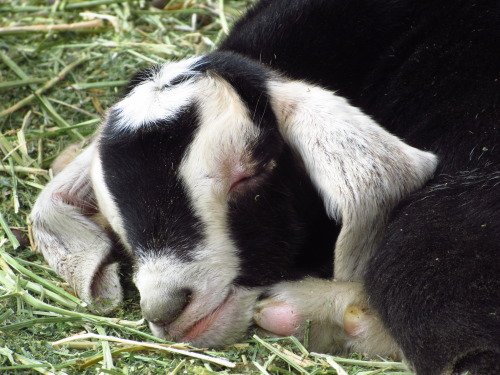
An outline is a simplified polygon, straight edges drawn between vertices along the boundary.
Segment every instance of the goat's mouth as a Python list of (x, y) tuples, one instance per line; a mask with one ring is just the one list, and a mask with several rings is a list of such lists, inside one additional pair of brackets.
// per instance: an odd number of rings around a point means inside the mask
[[(182, 315), (175, 321), (168, 325), (155, 324), (150, 322), (151, 329), (155, 335), (172, 341), (195, 343), (203, 344), (203, 335), (210, 331), (212, 327), (216, 322), (230, 318), (234, 309), (234, 296), (235, 292), (233, 290), (229, 290), (222, 302), (210, 311), (194, 321), (195, 322), (189, 322), (189, 317), (183, 317)], [(200, 314), (194, 313), (193, 315), (202, 315)], [(192, 312), (185, 315), (191, 315)]]
[(212, 327), (213, 323), (217, 321), (220, 316), (224, 314), (224, 313), (232, 302), (233, 292), (229, 291), (226, 297), (216, 308), (206, 315), (197, 321), (185, 330), (182, 336), (182, 341), (189, 342), (194, 342)]
[(243, 338), (252, 324), (252, 320), (255, 310), (255, 305), (258, 297), (263, 292), (262, 288), (247, 288), (235, 286), (231, 286), (219, 291), (218, 295), (208, 294), (195, 296), (184, 312), (175, 320), (167, 325), (155, 324), (150, 322), (150, 327), (154, 335), (165, 340), (190, 343), (192, 345), (200, 347), (219, 347), (232, 344)]

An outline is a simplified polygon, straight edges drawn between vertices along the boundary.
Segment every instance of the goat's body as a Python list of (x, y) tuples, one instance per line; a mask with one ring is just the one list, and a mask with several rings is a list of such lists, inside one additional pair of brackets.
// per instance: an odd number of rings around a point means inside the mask
[[(498, 142), (496, 130), (499, 116), (498, 101), (500, 56), (498, 38), (498, 27), (500, 8), (498, 1), (426, 1), (409, 0), (389, 1), (345, 0), (271, 1), (261, 1), (242, 19), (220, 49), (241, 53), (285, 73), (290, 78), (307, 80), (327, 88), (346, 98), (376, 120), (388, 130), (413, 146), (435, 152), (440, 158), (437, 174), (472, 169), (499, 162), (493, 148)], [(472, 152), (456, 152), (458, 147)]]
[(262, 1), (239, 23), (220, 49), (238, 52), (269, 65), (295, 79), (304, 79), (327, 87), (346, 97), (378, 121), (381, 125), (413, 146), (434, 152), (440, 160), (435, 176), (424, 189), (410, 196), (393, 214), (380, 248), (369, 262), (365, 279), (370, 301), (376, 307), (390, 331), (419, 374), (437, 374), (464, 355), (463, 369), (470, 368), (480, 374), (500, 374), (500, 200), (498, 187), (500, 178), (498, 126), (500, 122), (500, 3), (496, 1), (394, 1), (328, 0), (296, 1)]

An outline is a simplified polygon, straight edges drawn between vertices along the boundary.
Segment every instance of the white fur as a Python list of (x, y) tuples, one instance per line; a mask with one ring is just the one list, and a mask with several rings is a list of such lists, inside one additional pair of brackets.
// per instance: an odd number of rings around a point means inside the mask
[[(216, 77), (207, 77), (197, 83), (196, 87), (201, 105), (201, 124), (181, 164), (180, 173), (185, 184), (196, 212), (206, 227), (205, 234), (209, 247), (209, 253), (214, 259), (224, 257), (229, 267), (234, 267), (238, 262), (236, 258), (236, 249), (230, 238), (227, 219), (228, 193), (232, 179), (233, 169), (245, 170), (251, 163), (248, 154), (248, 149), (251, 141), (257, 137), (258, 130), (250, 119), (247, 110), (237, 95), (228, 83)], [(231, 247), (229, 251), (221, 249), (227, 249)]]
[(376, 245), (388, 213), (399, 200), (423, 185), (433, 174), (438, 160), (433, 154), (410, 147), (399, 139), (386, 131), (368, 116), (342, 98), (327, 90), (298, 81), (285, 81), (280, 79), (269, 82), (271, 102), (277, 116), (281, 133), (303, 161), (310, 177), (322, 196), (329, 215), (343, 225), (335, 249), (335, 277), (340, 280), (360, 280), (366, 263)]
[[(192, 292), (190, 302), (185, 309), (175, 321), (166, 326), (162, 326), (150, 323), (150, 327), (155, 335), (167, 339), (175, 339), (179, 341), (186, 341), (187, 332), (195, 322), (211, 314), (223, 305), (224, 309), (222, 316), (205, 332), (189, 340), (195, 344), (203, 346), (210, 345), (219, 345), (229, 343), (242, 337), (252, 317), (255, 300), (263, 290), (258, 288), (248, 289), (233, 286), (232, 282), (237, 270), (225, 263), (227, 257), (218, 258), (204, 255), (208, 253), (206, 244), (201, 244), (202, 249), (194, 251), (199, 254), (198, 259), (186, 263), (173, 256), (143, 258), (138, 261), (138, 269), (134, 277), (135, 282), (141, 295), (141, 300), (160, 301), (166, 298), (170, 292), (183, 288), (189, 288)], [(225, 302), (229, 295), (229, 301)]]
[(91, 163), (90, 176), (96, 200), (101, 213), (107, 221), (113, 230), (119, 237), (126, 250), (131, 253), (133, 253), (133, 249), (129, 245), (126, 238), (126, 234), (120, 212), (105, 183), (98, 147), (92, 158)]
[(120, 121), (116, 125), (120, 130), (127, 131), (132, 131), (146, 124), (150, 124), (156, 121), (165, 120), (172, 118), (185, 106), (191, 103), (195, 93), (192, 80), (187, 80), (172, 87), (170, 86), (170, 82), (175, 78), (190, 71), (189, 68), (195, 64), (199, 58), (190, 58), (179, 62), (164, 64), (160, 70), (154, 74), (152, 78), (144, 81), (139, 84), (122, 100), (113, 107), (118, 112)]

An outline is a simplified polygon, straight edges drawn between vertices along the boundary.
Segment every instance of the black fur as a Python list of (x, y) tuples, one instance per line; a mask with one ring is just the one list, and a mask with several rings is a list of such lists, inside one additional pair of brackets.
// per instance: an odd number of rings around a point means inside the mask
[(496, 0), (304, 0), (262, 0), (236, 26), (220, 49), (240, 53), (270, 66), (293, 78), (306, 79), (336, 91), (364, 110), (386, 128), (413, 146), (436, 153), (441, 158), (435, 178), (422, 190), (403, 202), (393, 214), (382, 245), (370, 263), (366, 275), (366, 286), (371, 303), (378, 309), (385, 323), (418, 373), (424, 375), (441, 374), (460, 358), (455, 371), (471, 370), (473, 374), (500, 374), (500, 247), (498, 127), (500, 122), (500, 2)]
[(370, 263), (366, 278), (366, 283), (372, 303), (380, 312), (383, 319), (410, 361), (415, 364), (418, 374), (438, 374), (460, 356), (470, 356), (469, 362), (473, 370), (475, 362), (473, 358), (491, 352), (488, 366), (473, 374), (500, 374), (499, 336), (500, 332), (500, 257), (498, 251), (499, 244), (500, 202), (498, 195), (499, 171), (490, 171), (486, 168), (459, 173), (454, 176), (440, 176), (441, 184), (434, 183), (401, 205), (394, 213), (381, 247)]
[[(178, 257), (187, 261), (191, 259), (190, 252), (201, 239), (203, 230), (202, 224), (193, 212), (181, 180), (177, 177), (179, 164), (185, 149), (191, 141), (198, 122), (195, 106), (188, 107), (173, 121), (162, 121), (142, 127), (135, 132), (124, 132), (116, 128), (117, 118), (116, 113), (111, 112), (102, 132), (99, 148), (105, 182), (116, 203), (124, 223), (128, 242), (139, 257), (142, 253), (161, 252), (164, 248), (175, 252)], [(190, 232), (186, 233), (184, 229), (190, 227)]]
[[(327, 217), (322, 202), (307, 176), (295, 160), (287, 147), (274, 157), (278, 165), (271, 174), (260, 176), (261, 180), (257, 187), (245, 192), (245, 194), (230, 202), (228, 220), (233, 238), (240, 252), (241, 271), (235, 283), (246, 286), (263, 286), (285, 280), (294, 280), (306, 275), (331, 278), (333, 259), (332, 249), (339, 232), (337, 225)], [(275, 149), (277, 143), (267, 144), (268, 149)], [(299, 199), (289, 199), (296, 196)]]

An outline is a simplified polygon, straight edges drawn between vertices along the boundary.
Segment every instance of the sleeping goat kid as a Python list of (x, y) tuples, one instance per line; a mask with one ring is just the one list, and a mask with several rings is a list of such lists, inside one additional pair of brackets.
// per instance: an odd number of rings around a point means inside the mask
[(142, 312), (156, 336), (207, 346), (227, 344), (241, 337), (251, 323), (258, 299), (264, 292), (269, 298), (258, 302), (257, 323), (274, 334), (302, 334), (305, 320), (312, 319), (312, 348), (327, 351), (353, 350), (386, 355), (400, 350), (418, 374), (500, 374), (500, 356), (499, 174), (497, 125), (500, 120), (500, 30), (500, 5), (499, 1), (423, 0), (263, 0), (251, 9), (214, 54), (153, 67), (136, 75), (126, 96), (111, 109), (91, 145), (49, 183), (36, 202), (31, 217), (34, 236), (47, 261), (98, 311), (109, 312), (121, 299), (116, 250), (122, 245), (134, 267), (134, 280), (140, 292)]

